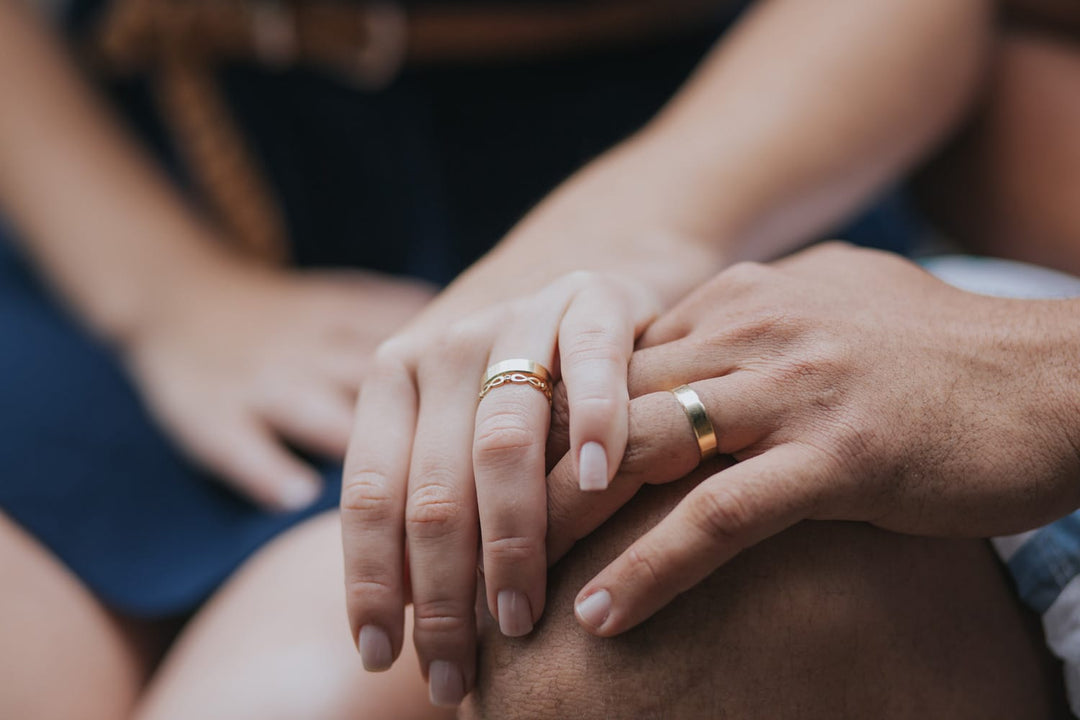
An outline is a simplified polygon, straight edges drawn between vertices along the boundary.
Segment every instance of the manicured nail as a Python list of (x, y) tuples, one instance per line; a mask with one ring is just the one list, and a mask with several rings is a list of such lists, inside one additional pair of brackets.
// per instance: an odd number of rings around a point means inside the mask
[(459, 667), (447, 661), (435, 660), (429, 666), (429, 696), (431, 704), (440, 707), (457, 707), (465, 698), (464, 677)]
[(393, 660), (393, 653), (390, 639), (386, 631), (376, 625), (364, 625), (359, 632), (358, 643), (360, 653), (365, 669), (370, 672), (385, 671), (391, 667)]
[(582, 446), (579, 457), (579, 486), (582, 491), (601, 491), (608, 488), (608, 469), (606, 453), (603, 446), (596, 442), (588, 442)]
[(498, 593), (497, 601), (499, 626), (502, 633), (509, 637), (518, 637), (526, 635), (532, 631), (533, 627), (531, 608), (529, 601), (522, 593), (512, 590), (503, 590)]
[(320, 495), (322, 491), (321, 483), (311, 478), (305, 477), (294, 477), (283, 483), (279, 489), (278, 496), (281, 506), (287, 510), (301, 510), (312, 504)]
[(606, 590), (600, 590), (579, 601), (575, 606), (575, 613), (581, 622), (595, 629), (599, 629), (607, 620), (611, 609), (611, 596)]

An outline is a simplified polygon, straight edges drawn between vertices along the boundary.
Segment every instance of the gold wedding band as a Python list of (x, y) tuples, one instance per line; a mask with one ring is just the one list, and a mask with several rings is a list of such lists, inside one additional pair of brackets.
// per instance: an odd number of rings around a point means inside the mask
[(718, 444), (717, 435), (705, 408), (697, 393), (687, 385), (683, 385), (671, 391), (682, 407), (691, 424), (691, 427), (697, 441), (702, 462), (717, 454), (718, 450)]
[(552, 391), (551, 374), (542, 364), (526, 359), (510, 359), (498, 362), (488, 367), (484, 374), (478, 399), (482, 400), (492, 389), (508, 384), (526, 384), (542, 392), (549, 403), (552, 404)]

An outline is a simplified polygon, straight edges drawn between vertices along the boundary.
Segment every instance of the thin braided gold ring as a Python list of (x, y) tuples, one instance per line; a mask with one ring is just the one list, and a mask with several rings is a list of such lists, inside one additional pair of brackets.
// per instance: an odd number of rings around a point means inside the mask
[(482, 400), (491, 390), (509, 384), (519, 384), (528, 385), (541, 392), (551, 405), (552, 399), (552, 387), (551, 374), (543, 365), (527, 359), (509, 359), (491, 365), (486, 369), (481, 385), (478, 400)]

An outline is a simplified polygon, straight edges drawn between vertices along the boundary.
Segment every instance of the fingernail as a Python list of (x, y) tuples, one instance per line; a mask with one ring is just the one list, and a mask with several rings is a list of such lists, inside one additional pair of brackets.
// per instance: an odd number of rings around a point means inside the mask
[(501, 590), (498, 595), (497, 602), (499, 626), (503, 635), (510, 637), (519, 637), (532, 632), (533, 626), (531, 608), (528, 600), (522, 593), (512, 590)]
[(582, 491), (602, 491), (608, 487), (608, 469), (606, 453), (603, 446), (596, 442), (588, 442), (582, 446), (579, 457), (579, 486)]
[(393, 653), (390, 639), (386, 631), (376, 625), (364, 625), (359, 632), (358, 643), (360, 653), (365, 669), (370, 672), (384, 671), (391, 667), (393, 660)]
[(278, 495), (281, 506), (287, 510), (301, 510), (312, 504), (320, 496), (322, 489), (321, 485), (318, 481), (305, 477), (296, 477), (287, 481), (279, 488)]
[(431, 704), (440, 707), (456, 707), (461, 703), (465, 695), (463, 674), (459, 667), (447, 661), (435, 660), (429, 666), (429, 696)]
[(580, 621), (597, 630), (605, 623), (611, 611), (611, 596), (606, 590), (600, 590), (579, 601), (575, 606), (575, 613)]

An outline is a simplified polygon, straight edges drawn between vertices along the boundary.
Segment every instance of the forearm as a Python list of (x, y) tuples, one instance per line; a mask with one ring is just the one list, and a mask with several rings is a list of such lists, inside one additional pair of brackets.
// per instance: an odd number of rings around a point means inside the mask
[(990, 48), (993, 8), (987, 0), (959, 0), (945, 4), (936, 0), (834, 0), (814, 4), (799, 0), (770, 0), (751, 13), (706, 60), (695, 77), (643, 134), (641, 142), (656, 156), (671, 190), (670, 206), (678, 206), (691, 234), (719, 242), (727, 259), (763, 259), (789, 250), (838, 222), (924, 156), (958, 122), (978, 92)]
[(201, 224), (77, 76), (63, 52), (31, 13), (15, 0), (0, 0), (0, 96), (6, 100), (0, 104), (0, 206), (14, 224), (24, 245), (50, 282), (100, 335), (119, 342), (155, 311), (158, 303), (181, 292), (180, 285), (196, 274), (223, 266), (224, 250), (208, 240), (212, 234)]
[[(722, 40), (683, 89), (648, 127), (577, 174), (539, 206), (473, 274), (484, 276), (489, 286), (511, 292), (569, 269), (621, 267), (653, 284), (662, 298), (671, 301), (725, 265), (741, 259), (767, 259), (794, 248), (840, 221), (931, 149), (963, 114), (978, 89), (989, 44), (992, 9), (986, 0), (880, 0), (831, 0), (822, 4), (796, 0), (765, 1)], [(506, 273), (498, 257), (511, 254), (526, 274)]]

